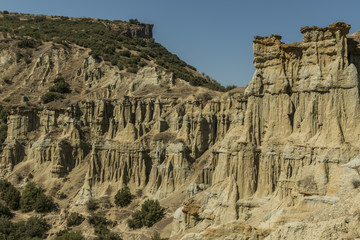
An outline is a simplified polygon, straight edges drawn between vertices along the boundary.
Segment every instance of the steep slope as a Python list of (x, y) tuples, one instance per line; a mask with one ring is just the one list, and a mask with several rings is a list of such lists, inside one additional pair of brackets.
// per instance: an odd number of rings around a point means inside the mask
[[(24, 37), (28, 31), (18, 29), (3, 35), (0, 59), (3, 80), (1, 100), (9, 110), (7, 135), (0, 160), (0, 174), (21, 190), (30, 179), (43, 187), (49, 195), (55, 196), (58, 210), (45, 215), (52, 227), (47, 238), (53, 239), (55, 233), (66, 227), (66, 220), (72, 212), (81, 212), (87, 216), (86, 204), (91, 197), (98, 202), (107, 219), (112, 220), (111, 230), (120, 234), (123, 239), (148, 239), (156, 231), (172, 239), (294, 239), (302, 238), (329, 239), (359, 238), (357, 227), (359, 223), (357, 202), (359, 175), (350, 167), (343, 166), (359, 155), (359, 80), (358, 76), (359, 62), (358, 34), (347, 36), (350, 26), (344, 23), (335, 23), (327, 27), (305, 27), (301, 29), (304, 41), (287, 45), (281, 42), (281, 36), (255, 37), (253, 46), (256, 71), (246, 90), (239, 88), (223, 93), (192, 85), (170, 68), (166, 70), (157, 59), (149, 55), (145, 65), (135, 73), (127, 71), (131, 66), (120, 67), (78, 43), (50, 39), (35, 47), (29, 56), (21, 46), (25, 39), (34, 40), (34, 36)], [(165, 217), (150, 228), (130, 229), (126, 221), (145, 199), (158, 199), (165, 210)], [(100, 23), (130, 41), (136, 36), (146, 42), (151, 33), (151, 25), (119, 23), (85, 19), (60, 19), (64, 21), (85, 22), (91, 25)], [(114, 207), (114, 194), (126, 184), (135, 198), (128, 208)], [(57, 21), (57, 18), (23, 16), (21, 20), (12, 20), (14, 25), (25, 21), (27, 27), (41, 26), (32, 22)], [(95, 236), (94, 228), (85, 222), (73, 229), (82, 231), (88, 239)], [(41, 98), (47, 91), (55, 92), (64, 98), (46, 104)], [(26, 218), (33, 213), (25, 214), (17, 211), (17, 219)], [(192, 79), (205, 79), (190, 69)], [(136, 56), (141, 52), (124, 47)], [(24, 58), (17, 59), (19, 48)], [(64, 92), (50, 91), (55, 88)]]
[[(265, 237), (269, 232), (261, 237), (265, 230), (274, 231), (267, 239), (314, 239), (340, 239), (358, 237), (357, 225), (359, 221), (356, 214), (359, 209), (356, 203), (358, 192), (356, 183), (359, 177), (354, 170), (341, 166), (359, 155), (359, 126), (356, 122), (359, 118), (359, 107), (358, 50), (355, 37), (346, 38), (350, 25), (343, 23), (336, 23), (326, 27), (305, 27), (300, 30), (305, 38), (303, 42), (288, 44), (280, 43), (281, 37), (276, 35), (268, 37), (255, 37), (253, 46), (256, 71), (245, 92), (248, 99), (243, 127), (237, 124), (213, 150), (213, 156), (204, 172), (213, 169), (208, 178), (212, 185), (205, 191), (196, 195), (185, 203), (176, 219), (178, 223), (174, 231), (196, 232), (185, 235), (182, 239), (225, 239), (225, 236), (218, 236), (218, 232), (225, 234), (229, 229), (234, 229), (232, 239), (242, 239), (246, 237), (256, 239)], [(247, 227), (244, 220), (262, 230)], [(189, 211), (189, 205), (197, 206), (196, 211)], [(215, 224), (216, 228), (207, 228)]]

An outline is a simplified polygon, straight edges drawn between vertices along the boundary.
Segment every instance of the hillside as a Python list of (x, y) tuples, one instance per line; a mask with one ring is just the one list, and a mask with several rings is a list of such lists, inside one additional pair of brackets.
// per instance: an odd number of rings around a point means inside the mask
[[(0, 74), (3, 81), (3, 86), (8, 95), (5, 101), (10, 101), (14, 100), (6, 85), (17, 85), (19, 80), (24, 89), (36, 88), (38, 94), (51, 85), (53, 80), (60, 74), (64, 77), (65, 82), (71, 85), (72, 97), (82, 97), (90, 92), (96, 95), (99, 89), (113, 86), (115, 80), (132, 82), (136, 77), (136, 73), (146, 66), (155, 67), (172, 81), (182, 80), (194, 86), (202, 86), (216, 90), (226, 91), (223, 87), (215, 81), (196, 72), (195, 68), (187, 64), (175, 55), (169, 52), (152, 38), (152, 31), (153, 25), (140, 23), (136, 19), (129, 22), (81, 18), (56, 17), (10, 13), (0, 15), (1, 47), (3, 59), (3, 69)], [(97, 80), (86, 83), (89, 78)], [(22, 91), (21, 89), (16, 89), (16, 95)], [(128, 94), (125, 90), (121, 95)], [(28, 94), (26, 89), (22, 94)]]
[[(281, 42), (281, 36), (255, 37), (253, 42), (255, 73), (246, 88), (236, 88), (224, 93), (204, 87), (215, 83), (198, 73), (173, 55), (174, 62), (150, 53), (161, 47), (151, 39), (151, 25), (126, 22), (10, 14), (3, 14), (0, 60), (2, 83), (1, 87), (0, 136), (4, 142), (0, 160), (0, 222), (0, 237), (12, 239), (32, 237), (51, 239), (68, 239), (70, 234), (75, 239), (154, 239), (164, 238), (186, 240), (216, 239), (359, 239), (359, 177), (360, 129), (357, 123), (360, 115), (359, 88), (360, 51), (358, 33), (348, 35), (350, 24), (334, 23), (327, 27), (302, 27), (303, 41), (289, 44)], [(125, 61), (137, 57), (147, 65), (141, 66)], [(201, 86), (192, 86), (190, 82), (201, 78)], [(174, 69), (187, 74), (189, 79), (180, 76)], [(105, 49), (109, 46), (114, 46), (113, 51)], [(90, 34), (85, 39), (80, 34)], [(97, 50), (97, 44), (105, 44)]]

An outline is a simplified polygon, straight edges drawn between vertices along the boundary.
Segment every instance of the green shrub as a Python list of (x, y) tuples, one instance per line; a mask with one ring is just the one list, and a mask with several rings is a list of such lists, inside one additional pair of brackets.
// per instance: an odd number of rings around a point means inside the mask
[[(0, 216), (0, 237), (1, 235), (5, 235), (5, 236), (10, 234), (12, 230), (12, 223), (10, 222), (8, 217), (4, 216)], [(7, 239), (5, 238), (0, 238), (1, 239)]]
[(91, 198), (86, 202), (86, 206), (89, 211), (93, 211), (97, 209), (98, 207), (98, 205), (96, 201), (92, 198)]
[(105, 226), (107, 225), (107, 221), (105, 217), (104, 218), (105, 214), (102, 212), (98, 212), (96, 213), (92, 212), (90, 216), (88, 218), (88, 222), (92, 225), (97, 226), (101, 226), (101, 225)]
[(0, 119), (3, 123), (7, 123), (7, 118), (9, 114), (7, 110), (5, 109), (1, 109), (0, 112)]
[(97, 240), (122, 240), (122, 238), (117, 234), (110, 231), (106, 226), (102, 225), (95, 228), (95, 234), (98, 236), (94, 239)]
[(0, 202), (0, 217), (6, 217), (10, 218), (12, 217), (12, 213), (11, 213), (9, 208), (8, 207), (4, 205)]
[(23, 39), (19, 41), (17, 45), (18, 45), (19, 48), (36, 48), (39, 44), (38, 42), (32, 39), (29, 39), (25, 38), (27, 39)]
[(34, 204), (34, 210), (39, 213), (41, 213), (50, 212), (56, 208), (52, 198), (50, 196), (46, 196), (42, 191), (37, 197), (37, 198)]
[(34, 210), (37, 212), (41, 213), (45, 212), (49, 212), (55, 209), (55, 205), (51, 197), (45, 195), (42, 189), (36, 187), (35, 183), (31, 182), (29, 182), (25, 187), (25, 188), (22, 193), (22, 195), (20, 199), (20, 207), (23, 212), (28, 212)]
[(132, 215), (132, 219), (128, 219), (128, 226), (133, 229), (140, 228), (143, 226), (151, 227), (154, 224), (163, 218), (164, 214), (163, 209), (157, 200), (147, 200), (142, 204), (141, 209), (141, 211), (137, 210)]
[(157, 232), (156, 232), (152, 235), (151, 240), (168, 240), (168, 238), (161, 238), (161, 235)]
[(115, 204), (121, 207), (124, 207), (130, 204), (132, 200), (132, 196), (130, 190), (128, 186), (126, 186), (119, 190), (115, 196)]
[(38, 195), (40, 195), (41, 191), (36, 187), (35, 183), (31, 182), (28, 182), (23, 191), (20, 200), (20, 207), (23, 212), (28, 212), (34, 210), (35, 203), (37, 199)]
[(121, 56), (130, 57), (131, 56), (131, 52), (127, 50), (126, 50), (119, 52), (120, 57)]
[(14, 210), (15, 210), (19, 209), (20, 205), (20, 193), (11, 183), (6, 180), (0, 180), (0, 195), (1, 199), (5, 201), (8, 206), (9, 207)]
[(63, 77), (60, 75), (54, 79), (54, 85), (51, 87), (49, 89), (50, 92), (67, 93), (70, 93), (70, 85), (66, 82), (65, 81), (64, 77)]
[(129, 22), (132, 24), (138, 24), (139, 23), (138, 19), (129, 19)]
[(57, 93), (52, 92), (48, 92), (46, 93), (41, 97), (41, 101), (46, 104), (47, 103), (60, 99), (61, 99), (61, 96)]
[(127, 72), (132, 73), (137, 73), (138, 71), (139, 70), (135, 67), (130, 67), (126, 69)]
[(81, 214), (74, 212), (67, 218), (67, 226), (69, 227), (73, 226), (77, 226), (81, 224), (84, 220), (84, 218)]
[(36, 216), (31, 216), (26, 222), (22, 221), (14, 223), (10, 222), (7, 218), (0, 217), (0, 239), (17, 239), (21, 240), (30, 239), (34, 240), (37, 239), (42, 239), (46, 238), (46, 233), (50, 227), (43, 218)]
[(85, 240), (85, 239), (81, 232), (74, 232), (66, 230), (64, 230), (59, 232), (58, 232), (56, 237), (55, 240)]
[(49, 229), (50, 227), (43, 218), (37, 216), (33, 216), (29, 218), (26, 223), (26, 236), (33, 238), (34, 237), (45, 238), (46, 235), (45, 234)]
[(5, 140), (7, 137), (7, 125), (5, 124), (1, 124), (0, 127), (0, 144), (2, 144)]

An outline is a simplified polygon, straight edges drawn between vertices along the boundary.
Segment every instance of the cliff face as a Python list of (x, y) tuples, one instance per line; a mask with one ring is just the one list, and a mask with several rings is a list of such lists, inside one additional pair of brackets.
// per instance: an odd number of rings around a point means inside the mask
[[(61, 107), (50, 105), (40, 108), (25, 104), (11, 108), (8, 120), (8, 133), (0, 160), (0, 174), (11, 180), (14, 176), (32, 174), (38, 182), (47, 181), (52, 183), (44, 186), (49, 192), (60, 192), (74, 188), (65, 207), (69, 212), (79, 208), (91, 197), (98, 199), (112, 197), (121, 186), (128, 185), (139, 203), (147, 197), (160, 199), (167, 210), (167, 219), (156, 227), (174, 239), (226, 239), (231, 231), (231, 239), (288, 239), (312, 235), (318, 238), (341, 238), (357, 236), (358, 208), (355, 201), (359, 196), (353, 184), (358, 178), (355, 170), (341, 166), (359, 155), (359, 84), (358, 70), (360, 66), (357, 34), (347, 36), (350, 26), (344, 23), (336, 23), (326, 27), (305, 27), (301, 29), (304, 39), (301, 43), (283, 44), (280, 36), (255, 37), (253, 46), (256, 71), (243, 96), (235, 91), (223, 94), (190, 87), (170, 73), (158, 67), (144, 67), (135, 76), (118, 71), (108, 64), (86, 56), (86, 51), (74, 47), (67, 52), (49, 46), (36, 50), (39, 57), (28, 82), (34, 82), (35, 76), (43, 76), (44, 82), (62, 69), (69, 68), (73, 86), (86, 87), (87, 93)], [(14, 70), (17, 66), (12, 60), (13, 52), (4, 50), (2, 65)], [(132, 237), (137, 235), (125, 226), (125, 221), (113, 213), (121, 223), (112, 230), (127, 233)], [(55, 59), (72, 59), (74, 54), (83, 59), (72, 64)], [(70, 188), (65, 181), (77, 183)], [(23, 74), (30, 70), (28, 65)]]
[[(350, 26), (344, 23), (336, 23), (326, 27), (305, 27), (301, 29), (304, 37), (304, 42), (289, 44), (281, 43), (281, 36), (275, 35), (268, 37), (255, 37), (253, 46), (256, 71), (245, 92), (248, 100), (243, 125), (234, 125), (222, 141), (212, 148), (212, 155), (197, 184), (212, 183), (207, 190), (194, 196), (191, 201), (191, 205), (197, 204), (198, 208), (195, 214), (187, 210), (186, 203), (176, 219), (178, 225), (174, 224), (174, 232), (180, 232), (195, 226), (196, 231), (201, 231), (210, 225), (220, 225), (226, 222), (237, 221), (244, 219), (259, 227), (276, 227), (287, 222), (298, 221), (309, 221), (306, 217), (311, 215), (310, 221), (325, 221), (311, 214), (338, 202), (345, 190), (349, 189), (354, 173), (339, 167), (359, 155), (359, 126), (357, 122), (359, 115), (358, 53), (353, 38), (346, 39)], [(293, 237), (291, 231), (301, 231), (305, 234), (310, 234), (316, 228), (309, 223), (288, 232), (273, 233), (270, 237), (289, 239)], [(183, 238), (210, 239), (205, 230), (202, 234), (188, 234)], [(353, 234), (354, 229), (350, 227), (340, 236), (347, 236)], [(336, 216), (330, 225), (340, 223)], [(324, 236), (326, 230), (321, 228), (319, 236)], [(240, 234), (236, 237), (242, 239)]]

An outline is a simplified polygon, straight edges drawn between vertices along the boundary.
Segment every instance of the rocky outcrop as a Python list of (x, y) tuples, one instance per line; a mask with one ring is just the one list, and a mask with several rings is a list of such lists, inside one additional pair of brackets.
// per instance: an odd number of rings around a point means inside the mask
[[(231, 92), (223, 95), (203, 92), (188, 92), (181, 97), (175, 93), (180, 85), (186, 90), (189, 86), (161, 68), (153, 66), (144, 67), (135, 75), (121, 72), (104, 62), (88, 56), (84, 50), (73, 48), (66, 51), (49, 45), (38, 51), (37, 63), (33, 65), (33, 74), (26, 80), (37, 86), (46, 85), (75, 55), (82, 56), (72, 67), (75, 73), (70, 79), (79, 86), (73, 90), (78, 92), (84, 85), (89, 97), (67, 102), (66, 107), (32, 108), (33, 96), (22, 106), (13, 107), (7, 120), (8, 133), (0, 159), (1, 175), (7, 177), (25, 167), (30, 171), (46, 176), (53, 182), (72, 175), (81, 176), (80, 183), (72, 199), (75, 205), (83, 205), (89, 197), (107, 198), (115, 194), (113, 190), (127, 184), (135, 195), (160, 199), (174, 213), (171, 218), (173, 223), (171, 236), (175, 239), (226, 239), (224, 235), (231, 239), (294, 238), (313, 235), (317, 238), (337, 238), (358, 236), (356, 228), (358, 207), (348, 203), (358, 197), (356, 191), (358, 177), (354, 169), (340, 167), (360, 154), (360, 128), (356, 121), (360, 115), (358, 70), (360, 66), (359, 34), (348, 35), (350, 25), (336, 22), (328, 27), (305, 27), (300, 30), (304, 38), (302, 42), (287, 44), (281, 42), (281, 36), (255, 37), (253, 45), (255, 72), (245, 92), (246, 98)], [(127, 30), (129, 35), (150, 36), (152, 27), (138, 24)], [(4, 51), (0, 63), (4, 71), (15, 67), (13, 54)], [(147, 93), (159, 90), (167, 92), (167, 97)], [(183, 206), (170, 204), (184, 200)], [(35, 76), (42, 78), (40, 82), (34, 81)], [(334, 215), (328, 216), (323, 209)]]
[[(175, 229), (195, 228), (197, 232), (202, 224), (204, 230), (209, 225), (219, 225), (239, 219), (262, 208), (256, 201), (271, 196), (267, 201), (275, 205), (288, 201), (292, 206), (306, 196), (326, 196), (335, 194), (332, 185), (337, 177), (334, 173), (339, 171), (339, 164), (347, 162), (359, 154), (359, 128), (356, 122), (359, 116), (359, 84), (357, 55), (353, 44), (349, 51), (347, 36), (350, 26), (344, 23), (336, 23), (326, 27), (306, 27), (301, 29), (305, 41), (291, 44), (281, 43), (281, 36), (275, 35), (268, 37), (255, 37), (253, 46), (256, 71), (245, 92), (248, 99), (245, 114), (240, 122), (244, 121), (244, 124), (232, 124), (232, 128), (227, 133), (212, 149), (212, 156), (199, 175), (195, 186), (210, 185), (208, 189), (200, 191), (193, 185), (188, 190), (196, 193), (187, 195), (202, 207), (198, 210), (199, 222), (193, 226), (184, 225), (187, 213), (174, 222)], [(279, 216), (288, 216), (283, 210)], [(298, 215), (299, 220), (305, 216)], [(244, 201), (250, 203), (244, 205)]]

